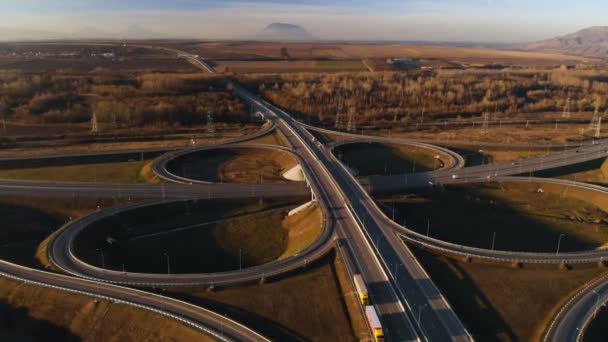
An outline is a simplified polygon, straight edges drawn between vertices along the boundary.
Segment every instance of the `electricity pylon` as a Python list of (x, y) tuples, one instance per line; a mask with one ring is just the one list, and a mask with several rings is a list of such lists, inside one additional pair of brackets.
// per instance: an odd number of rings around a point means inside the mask
[(209, 110), (208, 112), (207, 110), (207, 116), (206, 120), (207, 126), (207, 133), (213, 134), (214, 132), (215, 134), (215, 125), (213, 116), (213, 112)]
[(91, 120), (91, 133), (97, 133), (98, 131), (98, 124), (96, 114), (97, 113), (93, 112)]
[(563, 111), (562, 117), (566, 118), (570, 118), (571, 116), (571, 99), (572, 98), (568, 97), (566, 103), (566, 104)]
[(349, 111), (347, 126), (346, 130), (349, 132), (356, 132), (356, 125), (355, 112), (354, 108), (350, 108)]
[(483, 114), (484, 118), (483, 124), (482, 127), (482, 134), (487, 134), (489, 130), (489, 119), (490, 113), (487, 112)]
[(336, 118), (335, 123), (335, 128), (339, 130), (344, 126), (344, 120), (342, 112), (342, 104), (339, 104), (337, 110)]

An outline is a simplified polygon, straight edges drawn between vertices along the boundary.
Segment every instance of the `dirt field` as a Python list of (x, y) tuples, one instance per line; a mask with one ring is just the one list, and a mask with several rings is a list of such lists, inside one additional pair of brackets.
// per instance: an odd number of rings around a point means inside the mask
[(385, 129), (366, 129), (363, 134), (386, 136), (415, 139), (425, 139), (447, 141), (456, 141), (519, 144), (560, 144), (590, 139), (589, 124), (558, 124), (557, 129), (555, 128), (555, 124), (530, 124), (527, 128), (525, 123), (514, 125), (493, 126), (484, 132), (480, 123), (463, 127), (437, 126), (433, 128), (426, 128), (417, 130), (404, 127), (400, 128), (398, 124), (393, 128), (389, 130)]
[[(483, 248), (491, 248), (495, 233), (495, 249), (515, 251), (556, 252), (558, 240), (561, 252), (593, 249), (603, 246), (608, 240), (608, 232), (603, 228), (608, 220), (605, 203), (593, 199), (590, 190), (587, 195), (569, 193), (565, 188), (533, 183), (503, 183), (478, 185), (471, 187), (449, 187), (442, 191), (423, 190), (415, 195), (401, 196), (395, 203), (395, 216), (398, 223), (406, 222), (408, 226), (423, 234), (428, 233), (432, 237), (460, 244)], [(393, 202), (389, 202), (387, 209), (390, 213)], [(542, 189), (544, 193), (538, 193), (537, 189)]]
[(297, 164), (297, 160), (289, 153), (277, 150), (250, 148), (236, 148), (204, 151), (183, 156), (168, 163), (167, 167), (169, 171), (179, 176), (202, 181), (219, 182), (253, 183), (268, 182), (281, 182), (288, 181), (281, 175)]
[(352, 298), (352, 292), (346, 293), (340, 288), (339, 277), (344, 277), (338, 262), (332, 254), (317, 263), (313, 264), (306, 271), (276, 280), (270, 280), (262, 285), (252, 285), (236, 288), (220, 289), (210, 292), (205, 289), (183, 289), (174, 295), (224, 314), (256, 329), (273, 340), (280, 341), (356, 341), (360, 338), (370, 338), (361, 327), (363, 323), (360, 310), (357, 317), (349, 318), (349, 313), (344, 302), (345, 297)]
[(68, 341), (188, 341), (200, 341), (209, 342), (214, 340), (201, 332), (176, 321), (154, 313), (103, 300), (97, 300), (81, 295), (40, 287), (0, 278), (0, 337), (6, 341), (41, 341), (45, 340)]
[(605, 269), (594, 266), (569, 270), (559, 270), (557, 266), (527, 267), (516, 269), (508, 267), (473, 263), (464, 263), (441, 256), (437, 256), (414, 247), (413, 249), (418, 259), (430, 274), (433, 280), (437, 284), (457, 313), (463, 320), (469, 331), (477, 341), (540, 341), (548, 323), (569, 297), (581, 286), (606, 272)]
[(112, 60), (88, 58), (86, 59), (63, 59), (53, 58), (35, 59), (19, 60), (8, 63), (0, 64), (0, 68), (5, 69), (18, 70), (29, 73), (35, 73), (54, 72), (58, 70), (63, 70), (67, 72), (94, 73), (101, 73), (110, 71), (115, 72), (133, 71), (154, 72), (176, 72), (185, 73), (196, 72), (199, 70), (184, 59), (179, 59), (171, 57), (166, 58), (132, 58), (120, 60)]
[(348, 59), (359, 58), (378, 58), (397, 57), (452, 61), (469, 64), (488, 64), (497, 63), (511, 65), (522, 65), (538, 67), (556, 66), (566, 62), (575, 63), (585, 60), (595, 62), (599, 60), (574, 56), (564, 55), (487, 49), (443, 46), (432, 46), (400, 44), (319, 43), (297, 43), (235, 42), (204, 42), (206, 43), (179, 44), (175, 47), (199, 54), (209, 59), (282, 58), (281, 48), (285, 47), (291, 58), (303, 59), (332, 58)]
[(220, 61), (216, 62), (216, 70), (220, 72), (249, 73), (278, 73), (309, 72), (334, 72), (357, 71), (367, 71), (367, 69), (361, 60), (329, 60), (325, 61), (305, 60), (288, 61), (280, 60), (278, 61)]

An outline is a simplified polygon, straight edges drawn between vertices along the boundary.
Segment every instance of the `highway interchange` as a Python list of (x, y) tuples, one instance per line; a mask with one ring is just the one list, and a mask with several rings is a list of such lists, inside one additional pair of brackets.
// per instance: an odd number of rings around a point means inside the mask
[[(48, 256), (57, 267), (76, 277), (68, 277), (35, 270), (4, 262), (0, 262), (0, 273), (21, 280), (142, 306), (185, 321), (210, 333), (231, 340), (265, 340), (262, 336), (229, 319), (172, 299), (110, 284), (164, 286), (195, 284), (210, 286), (255, 281), (299, 268), (325, 254), (337, 244), (343, 249), (350, 265), (362, 274), (371, 289), (371, 299), (380, 313), (388, 341), (422, 340), (437, 341), (451, 340), (464, 341), (472, 339), (464, 325), (405, 244), (402, 239), (439, 250), (475, 258), (499, 259), (506, 262), (567, 263), (602, 261), (608, 253), (592, 251), (560, 254), (493, 251), (455, 245), (423, 236), (393, 222), (383, 213), (370, 196), (369, 192), (408, 189), (414, 187), (489, 181), (532, 181), (532, 178), (515, 176), (605, 158), (608, 154), (608, 142), (601, 141), (546, 156), (530, 158), (517, 161), (470, 167), (465, 167), (463, 158), (444, 148), (435, 148), (451, 157), (445, 169), (424, 173), (368, 177), (359, 181), (332, 153), (332, 146), (322, 144), (309, 132), (316, 129), (299, 123), (286, 113), (234, 84), (238, 95), (262, 112), (269, 123), (256, 135), (225, 142), (230, 143), (243, 142), (276, 129), (286, 137), (292, 151), (298, 156), (306, 177), (306, 183), (224, 184), (190, 184), (200, 182), (177, 178), (165, 169), (167, 160), (178, 155), (212, 147), (204, 146), (181, 151), (156, 160), (154, 170), (160, 177), (183, 184), (139, 185), (0, 180), (0, 193), (9, 195), (30, 194), (45, 196), (81, 196), (147, 199), (151, 201), (104, 210), (66, 224), (51, 242)], [(220, 274), (179, 275), (137, 274), (104, 270), (85, 264), (73, 255), (71, 243), (80, 230), (104, 216), (152, 203), (198, 198), (233, 198), (286, 195), (307, 196), (311, 191), (324, 212), (325, 224), (322, 238), (295, 257), (254, 268)], [(600, 303), (608, 300), (608, 280), (602, 278), (577, 295), (553, 321), (546, 340), (577, 340)], [(433, 148), (432, 143), (400, 139), (354, 136), (355, 140), (418, 144)], [(601, 187), (575, 182), (543, 179), (551, 182), (603, 192), (608, 191)], [(210, 72), (211, 68), (198, 58), (190, 57)]]

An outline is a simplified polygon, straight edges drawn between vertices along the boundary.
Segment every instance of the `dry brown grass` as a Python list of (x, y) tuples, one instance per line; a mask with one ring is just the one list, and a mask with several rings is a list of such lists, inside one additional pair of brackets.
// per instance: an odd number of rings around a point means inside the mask
[(295, 43), (273, 42), (246, 42), (242, 43), (226, 42), (210, 42), (180, 47), (200, 54), (210, 59), (269, 58), (282, 58), (281, 48), (286, 47), (291, 58), (307, 59), (330, 58), (350, 59), (355, 58), (371, 58), (404, 57), (426, 59), (456, 60), (465, 63), (476, 63), (487, 64), (491, 63), (522, 64), (529, 66), (552, 66), (567, 62), (572, 63), (585, 61), (596, 62), (600, 60), (561, 54), (542, 53), (475, 48), (443, 46), (431, 46), (391, 43), (382, 44), (334, 43)]
[(152, 162), (149, 162), (142, 167), (139, 173), (139, 177), (141, 177), (146, 183), (153, 184), (159, 184), (164, 181), (154, 173), (152, 169)]
[(96, 300), (86, 296), (22, 283), (0, 277), (0, 314), (3, 318), (0, 322), (0, 330), (5, 337), (18, 339), (31, 338), (38, 340), (68, 340), (103, 341), (212, 341), (215, 340), (197, 330), (181, 323), (152, 312), (104, 300)]
[(416, 131), (401, 129), (397, 126), (388, 133), (386, 129), (382, 130), (375, 130), (371, 129), (365, 131), (377, 135), (389, 135), (395, 137), (426, 139), (449, 141), (457, 141), (520, 144), (560, 144), (580, 140), (587, 137), (589, 124), (558, 124), (557, 129), (555, 128), (555, 124), (531, 124), (527, 128), (525, 123), (517, 125), (512, 125), (492, 126), (488, 131), (484, 133), (480, 124), (478, 124), (455, 128), (439, 126), (435, 128), (423, 129)]
[(288, 241), (286, 249), (279, 259), (286, 258), (297, 254), (318, 239), (323, 228), (322, 223), (322, 213), (320, 208), (316, 204), (312, 204), (300, 212), (287, 217), (283, 220), (282, 225), (284, 230), (287, 231)]
[(570, 270), (559, 270), (557, 266), (543, 266), (516, 268), (476, 263), (465, 263), (414, 248), (418, 258), (445, 295), (476, 340), (483, 341), (540, 341), (547, 325), (556, 312), (575, 291), (588, 282), (606, 272), (605, 269), (594, 266), (586, 268), (577, 268)]
[(357, 341), (344, 301), (346, 294), (340, 287), (334, 257), (330, 255), (318, 263), (309, 265), (307, 270), (279, 280), (270, 281), (262, 285), (250, 285), (237, 288), (218, 289), (212, 293), (203, 289), (185, 289), (176, 295), (186, 298), (192, 302), (206, 306), (217, 312), (223, 313), (255, 329), (271, 339), (279, 341)]
[(285, 137), (284, 137), (282, 133), (277, 130), (273, 130), (273, 131), (260, 137), (243, 142), (242, 144), (260, 144), (275, 145), (280, 146), (289, 147)]
[[(43, 156), (53, 154), (88, 153), (116, 151), (124, 151), (159, 148), (176, 148), (191, 147), (191, 140), (189, 135), (185, 137), (166, 137), (166, 139), (152, 139), (145, 141), (127, 141), (105, 142), (94, 143), (88, 142), (81, 142), (69, 140), (63, 140), (58, 143), (54, 140), (47, 142), (43, 141), (26, 147), (8, 147), (0, 149), (0, 157), (17, 157), (25, 155), (34, 156)], [(251, 125), (242, 130), (240, 129), (219, 133), (213, 136), (201, 136), (195, 135), (195, 143), (200, 144), (218, 142), (251, 134), (259, 130), (259, 126), (255, 125)]]
[(273, 181), (271, 182), (285, 181), (282, 174), (297, 165), (297, 161), (295, 157), (288, 153), (283, 151), (262, 149), (244, 149), (239, 151), (238, 155), (228, 160), (220, 165), (219, 170), (222, 180), (228, 182), (253, 183), (262, 181), (263, 182)]

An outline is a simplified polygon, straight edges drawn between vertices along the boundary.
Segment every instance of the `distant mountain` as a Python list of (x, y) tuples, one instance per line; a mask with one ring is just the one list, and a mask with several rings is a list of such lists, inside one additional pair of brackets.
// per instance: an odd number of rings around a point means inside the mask
[(550, 52), (556, 52), (583, 55), (598, 57), (608, 57), (608, 26), (598, 26), (581, 30), (577, 32), (563, 36), (547, 40), (525, 44), (517, 47), (524, 50)]
[(291, 24), (283, 23), (272, 23), (266, 27), (263, 31), (256, 35), (254, 38), (260, 40), (273, 40), (296, 41), (304, 41), (317, 40), (318, 38), (314, 36), (310, 33), (304, 28), (300, 26)]

